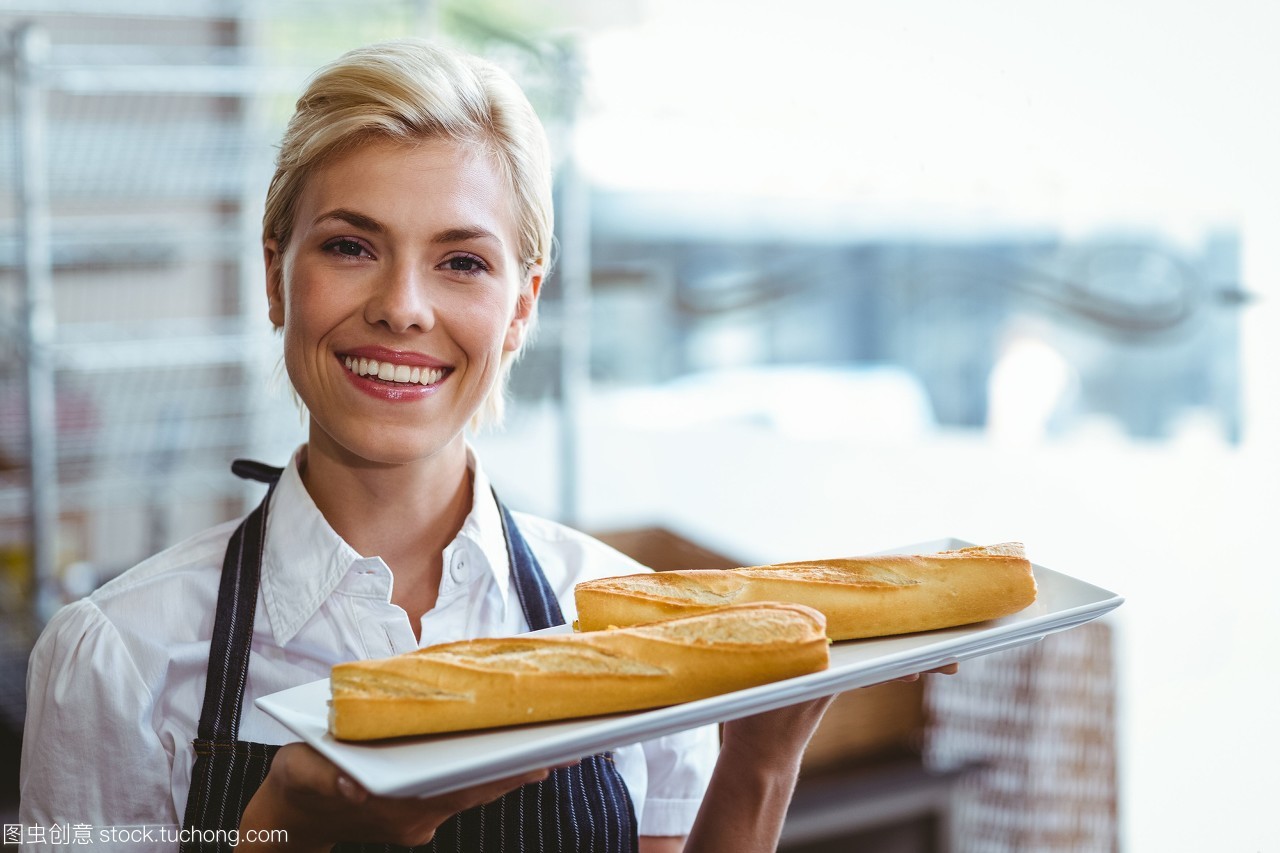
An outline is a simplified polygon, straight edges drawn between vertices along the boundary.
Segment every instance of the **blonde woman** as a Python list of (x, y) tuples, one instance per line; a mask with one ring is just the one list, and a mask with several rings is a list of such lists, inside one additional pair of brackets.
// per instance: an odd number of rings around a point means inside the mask
[(282, 332), (286, 373), (309, 414), (309, 438), (283, 470), (248, 464), (237, 471), (271, 484), (260, 506), (246, 518), (208, 531), (143, 563), (56, 615), (31, 656), (20, 818), (26, 823), (91, 825), (95, 840), (126, 849), (227, 849), (236, 831), (249, 847), (253, 829), (285, 830), (289, 850), (384, 849), (386, 844), (442, 850), (762, 850), (774, 848), (804, 746), (826, 707), (825, 700), (728, 724), (719, 754), (712, 729), (690, 732), (441, 797), (405, 800), (372, 796), (254, 707), (254, 698), (323, 677), (339, 661), (392, 655), (437, 642), (529, 631), (570, 620), (574, 583), (642, 569), (594, 540), (546, 520), (509, 511), (497, 498), (463, 433), (469, 423), (499, 414), (506, 375), (533, 326), (553, 239), (549, 160), (544, 132), (526, 98), (505, 74), (482, 60), (408, 39), (353, 51), (317, 73), (296, 106), (268, 193), (263, 240), (269, 318)]

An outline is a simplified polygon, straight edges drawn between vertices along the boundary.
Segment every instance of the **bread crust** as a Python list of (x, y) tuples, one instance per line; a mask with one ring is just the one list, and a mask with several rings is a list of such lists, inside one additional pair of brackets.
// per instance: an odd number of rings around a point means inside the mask
[(819, 670), (828, 666), (828, 643), (820, 612), (800, 605), (748, 603), (721, 608), (653, 625), (583, 634), (474, 640), (438, 645), (386, 659), (341, 664), (333, 668), (330, 731), (337, 739), (357, 741), (501, 726), (656, 707), (690, 701)]
[(1015, 613), (1030, 605), (1036, 598), (1035, 578), (1021, 543), (1012, 542), (922, 555), (893, 555), (796, 562), (726, 570), (672, 571), (594, 580), (578, 584), (575, 589), (579, 630), (592, 631), (678, 617), (733, 603), (776, 600), (803, 604), (823, 612), (831, 640), (840, 640), (908, 633), (975, 623)]

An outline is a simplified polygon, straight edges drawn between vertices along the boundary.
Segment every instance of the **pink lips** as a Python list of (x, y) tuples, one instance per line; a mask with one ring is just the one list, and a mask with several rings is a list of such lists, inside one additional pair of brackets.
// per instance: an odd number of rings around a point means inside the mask
[(439, 369), (450, 367), (446, 363), (421, 353), (410, 351), (401, 351), (379, 346), (364, 346), (338, 353), (339, 360), (343, 359), (347, 356), (376, 360), (380, 363), (388, 362), (394, 365), (402, 364), (412, 367)]
[[(410, 402), (430, 397), (440, 389), (452, 373), (452, 367), (441, 361), (421, 353), (395, 350), (379, 346), (364, 346), (335, 354), (342, 370), (357, 389), (372, 397), (389, 402)], [(372, 376), (361, 376), (345, 367), (345, 360), (349, 357), (355, 359), (369, 359), (398, 366), (402, 365), (424, 369), (442, 369), (445, 375), (437, 382), (431, 385), (396, 383), (380, 380)]]

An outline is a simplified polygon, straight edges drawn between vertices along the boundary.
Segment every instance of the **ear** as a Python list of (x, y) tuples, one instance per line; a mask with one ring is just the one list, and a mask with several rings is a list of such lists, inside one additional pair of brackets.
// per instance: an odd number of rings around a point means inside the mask
[(283, 254), (279, 249), (278, 240), (271, 238), (263, 241), (263, 250), (266, 284), (266, 290), (269, 307), (269, 317), (274, 327), (280, 329), (284, 324)]
[(536, 314), (537, 300), (541, 290), (543, 268), (539, 263), (531, 268), (525, 285), (518, 296), (513, 317), (508, 327), (503, 349), (507, 352), (517, 353), (523, 346), (531, 323)]

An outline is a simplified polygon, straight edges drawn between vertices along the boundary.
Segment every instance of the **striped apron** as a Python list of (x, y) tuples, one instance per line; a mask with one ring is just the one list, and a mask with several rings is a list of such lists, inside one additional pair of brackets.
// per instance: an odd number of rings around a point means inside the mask
[[(232, 469), (240, 476), (270, 483), (266, 497), (234, 532), (225, 554), (210, 653), (204, 703), (194, 746), (196, 756), (183, 828), (203, 831), (211, 840), (216, 834), (207, 830), (235, 830), (250, 799), (264, 780), (278, 746), (239, 741), (237, 737), (248, 668), (269, 501), (282, 469), (238, 459)], [(524, 786), (492, 802), (457, 814), (441, 825), (430, 844), (411, 849), (418, 851), (578, 851), (582, 853), (635, 853), (639, 844), (632, 800), (610, 754), (586, 757), (576, 766), (554, 770), (546, 780)], [(559, 604), (536, 559), (504, 504), (499, 503), (511, 572), (522, 611), (532, 631), (565, 623)], [(182, 844), (181, 851), (232, 851), (230, 844), (203, 841), (197, 838)], [(333, 849), (340, 852), (408, 850), (383, 844), (342, 843)]]

